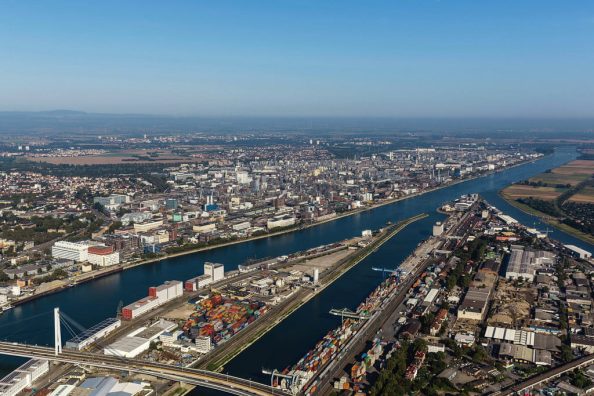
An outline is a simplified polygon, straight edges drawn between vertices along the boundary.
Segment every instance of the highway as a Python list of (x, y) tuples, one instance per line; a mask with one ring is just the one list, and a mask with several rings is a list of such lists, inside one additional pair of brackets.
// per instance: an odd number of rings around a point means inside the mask
[(267, 385), (223, 374), (203, 370), (191, 369), (144, 361), (129, 359), (113, 356), (66, 350), (61, 354), (55, 357), (53, 348), (38, 346), (24, 345), (16, 343), (0, 342), (0, 354), (29, 358), (44, 359), (57, 362), (90, 366), (113, 370), (132, 372), (218, 390), (241, 396), (249, 396), (282, 395), (286, 393)]

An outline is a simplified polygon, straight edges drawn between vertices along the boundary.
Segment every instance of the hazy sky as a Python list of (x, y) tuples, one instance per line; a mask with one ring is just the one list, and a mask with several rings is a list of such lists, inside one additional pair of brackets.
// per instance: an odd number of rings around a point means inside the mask
[(0, 1), (0, 110), (33, 110), (70, 109), (97, 112), (132, 112), (189, 115), (239, 116), (244, 115), (391, 116), (447, 116), (594, 117), (594, 1), (454, 0), (349, 0), (125, 1), (42, 1)]

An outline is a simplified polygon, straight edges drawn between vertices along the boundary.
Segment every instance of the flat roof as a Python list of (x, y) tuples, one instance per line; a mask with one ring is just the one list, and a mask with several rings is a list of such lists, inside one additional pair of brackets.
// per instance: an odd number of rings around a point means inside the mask
[(117, 323), (121, 323), (120, 319), (116, 318), (108, 318), (103, 321), (91, 327), (66, 342), (71, 343), (77, 344), (82, 342), (92, 337), (99, 332)]
[(124, 337), (119, 339), (113, 343), (109, 345), (106, 349), (124, 352), (131, 352), (147, 343), (150, 343), (150, 340), (143, 338), (137, 337), (131, 336), (133, 337)]

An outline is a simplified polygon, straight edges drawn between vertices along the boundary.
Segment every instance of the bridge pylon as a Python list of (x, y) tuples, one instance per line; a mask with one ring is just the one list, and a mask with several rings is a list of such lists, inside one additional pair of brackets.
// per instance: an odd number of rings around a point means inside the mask
[(60, 316), (60, 312), (59, 308), (54, 308), (54, 326), (55, 344), (54, 353), (55, 351), (55, 356), (57, 356), (62, 353), (62, 348), (61, 329)]

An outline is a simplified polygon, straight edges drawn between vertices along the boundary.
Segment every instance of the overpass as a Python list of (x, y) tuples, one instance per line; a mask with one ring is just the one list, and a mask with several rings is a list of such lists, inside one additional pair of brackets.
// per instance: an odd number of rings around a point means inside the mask
[(54, 348), (7, 342), (0, 342), (0, 355), (7, 355), (28, 358), (43, 359), (63, 363), (89, 366), (120, 371), (124, 371), (153, 376), (160, 378), (213, 389), (240, 396), (284, 395), (287, 393), (267, 385), (244, 379), (210, 371), (179, 367), (157, 363), (78, 351), (65, 350), (60, 353), (56, 354)]
[(547, 371), (536, 375), (499, 391), (493, 392), (489, 395), (494, 396), (505, 396), (517, 394), (521, 394), (545, 382), (558, 377), (570, 371), (588, 366), (594, 363), (594, 354), (590, 354), (571, 361), (562, 365), (552, 368)]

